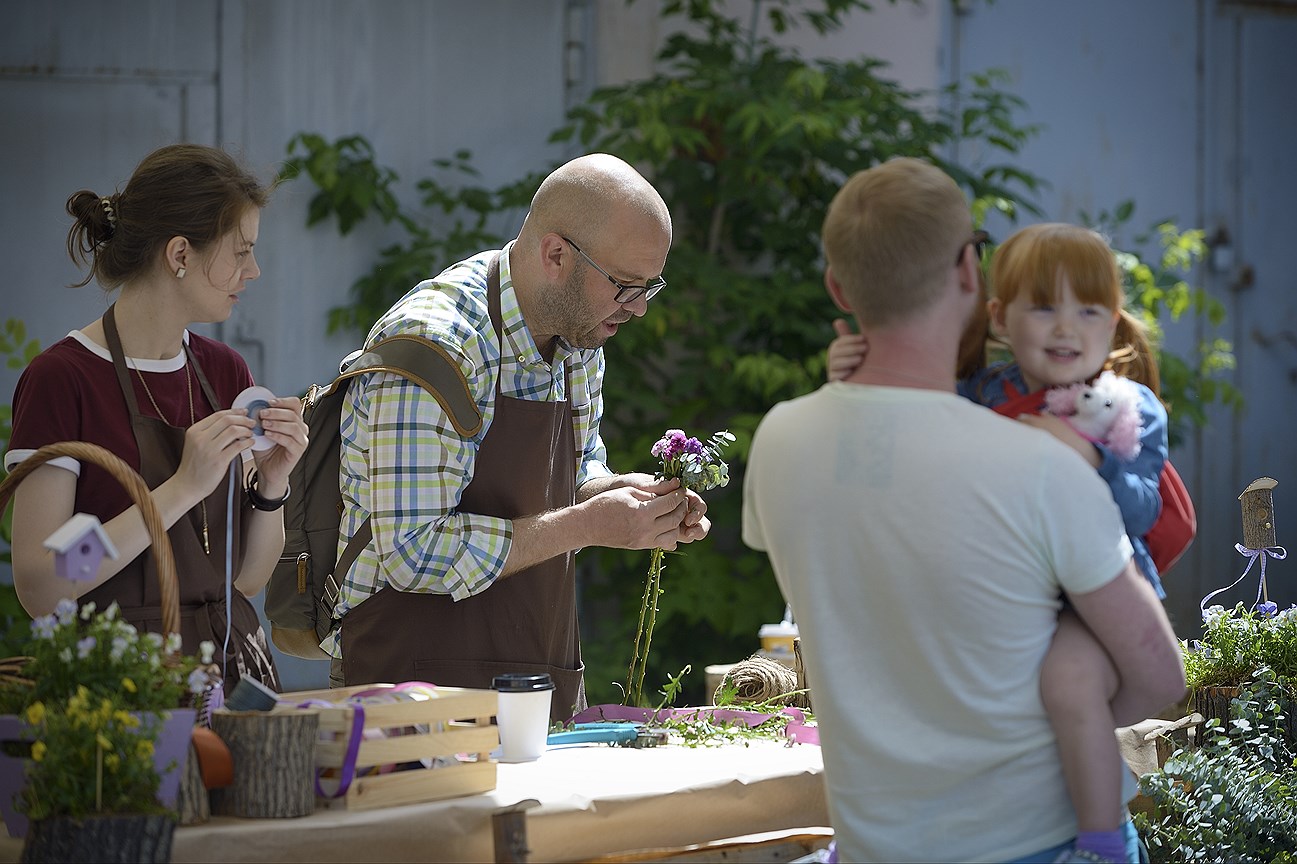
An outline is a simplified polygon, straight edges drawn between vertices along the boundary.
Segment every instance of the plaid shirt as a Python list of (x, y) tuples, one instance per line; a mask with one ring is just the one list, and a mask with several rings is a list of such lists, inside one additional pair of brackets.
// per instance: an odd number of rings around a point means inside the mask
[(338, 554), (366, 517), (372, 516), (373, 539), (347, 574), (333, 615), (339, 617), (387, 584), (404, 591), (450, 594), (456, 601), (488, 589), (502, 571), (512, 541), (512, 520), (458, 511), (461, 494), (473, 477), (476, 454), (492, 423), (497, 376), (501, 395), (544, 403), (566, 401), (564, 363), (569, 356), (576, 449), (583, 453), (575, 484), (612, 474), (605, 464), (606, 451), (598, 432), (602, 411), (603, 350), (575, 349), (560, 340), (552, 362), (544, 361), (523, 319), (512, 284), (506, 248), (500, 255), (502, 335), (498, 342), (488, 313), (486, 275), (491, 251), (456, 264), (410, 291), (372, 327), (365, 344), (397, 334), (415, 334), (436, 342), (458, 359), (484, 423), (476, 435), (466, 438), (457, 433), (439, 403), (416, 383), (384, 371), (358, 376), (345, 401), (341, 416), (341, 486), (344, 509)]

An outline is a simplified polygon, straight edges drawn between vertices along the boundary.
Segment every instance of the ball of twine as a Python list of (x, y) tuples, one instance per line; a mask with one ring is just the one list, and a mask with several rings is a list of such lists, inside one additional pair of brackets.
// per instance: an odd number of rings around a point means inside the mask
[(807, 693), (799, 693), (797, 673), (782, 664), (758, 654), (754, 655), (734, 665), (724, 676), (713, 698), (714, 703), (718, 701), (723, 691), (730, 687), (734, 688), (736, 702), (765, 703), (805, 708), (811, 707)]

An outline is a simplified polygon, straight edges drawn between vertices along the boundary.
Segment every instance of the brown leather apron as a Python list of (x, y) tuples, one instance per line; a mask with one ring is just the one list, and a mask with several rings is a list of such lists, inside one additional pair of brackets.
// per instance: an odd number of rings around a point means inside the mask
[[(556, 685), (551, 705), (552, 719), (565, 720), (586, 706), (577, 619), (574, 553), (568, 552), (501, 579), (481, 593), (456, 602), (449, 595), (402, 592), (386, 586), (349, 611), (342, 619), (343, 672), (346, 685), (417, 680), (448, 686), (490, 689), (494, 676), (505, 672), (548, 673)], [(476, 456), (473, 478), (460, 497), (459, 510), (511, 519), (574, 505), (577, 463), (570, 395), (564, 402), (538, 402), (502, 396), (497, 378), (494, 418)], [(488, 306), (497, 337), (501, 334), (498, 258), (488, 268)]]
[[(254, 606), (236, 589), (232, 589), (233, 621), (230, 637), (229, 662), (222, 662), (226, 627), (225, 578), (226, 515), (229, 473), (206, 498), (210, 556), (203, 548), (201, 507), (195, 506), (167, 531), (176, 561), (181, 617), (182, 651), (196, 655), (200, 641), (209, 640), (216, 646), (215, 662), (225, 668), (225, 689), (228, 694), (240, 677), (247, 675), (277, 690), (281, 689), (274, 664)], [(170, 478), (180, 466), (186, 429), (172, 426), (163, 419), (142, 415), (115, 324), (114, 308), (110, 306), (103, 318), (106, 339), (129, 412), (140, 459), (139, 472), (151, 490)], [(117, 600), (124, 618), (142, 632), (163, 632), (157, 569), (151, 550), (147, 549), (112, 578), (83, 596), (83, 601), (93, 600), (99, 610)], [(236, 571), (242, 556), (240, 540), (244, 497), (241, 488), (235, 488), (232, 559)], [(185, 345), (184, 351), (209, 405), (216, 409), (220, 404), (198, 362)]]

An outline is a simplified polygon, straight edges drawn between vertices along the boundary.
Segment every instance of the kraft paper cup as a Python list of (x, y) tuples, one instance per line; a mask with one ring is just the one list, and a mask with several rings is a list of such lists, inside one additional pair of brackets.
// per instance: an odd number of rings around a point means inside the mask
[(492, 687), (498, 693), (497, 721), (501, 744), (501, 762), (511, 763), (534, 761), (542, 755), (546, 747), (552, 694), (555, 686), (548, 674), (511, 673), (494, 676)]
[(777, 624), (766, 624), (761, 626), (758, 633), (763, 649), (767, 652), (777, 654), (786, 654), (792, 656), (794, 648), (794, 639), (800, 635), (797, 625), (789, 622), (782, 622)]

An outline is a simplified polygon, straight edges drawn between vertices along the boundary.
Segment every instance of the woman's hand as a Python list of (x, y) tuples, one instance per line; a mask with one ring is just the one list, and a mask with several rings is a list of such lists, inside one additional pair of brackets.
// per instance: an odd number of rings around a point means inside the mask
[(268, 449), (253, 452), (258, 474), (257, 492), (264, 498), (271, 500), (282, 498), (287, 491), (289, 474), (302, 455), (308, 442), (307, 427), (302, 417), (303, 405), (300, 399), (293, 397), (279, 397), (271, 401), (270, 407), (259, 410), (258, 417), (266, 438), (277, 446)]
[(224, 478), (231, 462), (252, 446), (254, 423), (242, 409), (228, 409), (216, 412), (196, 422), (186, 430), (181, 461), (174, 476), (190, 500), (185, 509), (210, 494)]

